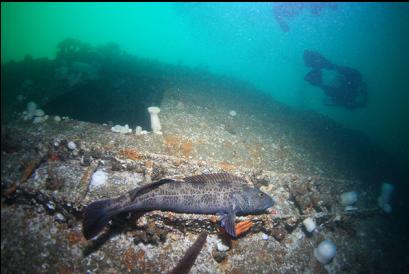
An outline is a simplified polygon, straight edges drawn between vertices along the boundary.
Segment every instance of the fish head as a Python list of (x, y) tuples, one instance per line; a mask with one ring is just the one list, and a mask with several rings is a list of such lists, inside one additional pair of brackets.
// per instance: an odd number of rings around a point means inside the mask
[(245, 203), (239, 205), (239, 208), (243, 209), (241, 213), (246, 214), (259, 213), (263, 212), (274, 205), (275, 203), (274, 199), (271, 196), (264, 192), (256, 188), (249, 187), (245, 192), (244, 195), (245, 195), (242, 200), (241, 198), (241, 203)]

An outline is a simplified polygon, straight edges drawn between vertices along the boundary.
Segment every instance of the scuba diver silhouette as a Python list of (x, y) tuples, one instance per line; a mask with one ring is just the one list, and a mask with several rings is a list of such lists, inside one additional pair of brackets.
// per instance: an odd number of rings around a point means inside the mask
[(304, 50), (304, 61), (306, 66), (312, 69), (305, 75), (304, 79), (312, 85), (321, 88), (330, 100), (326, 105), (337, 106), (342, 106), (348, 109), (353, 109), (366, 106), (367, 100), (367, 94), (366, 85), (359, 70), (344, 66), (340, 66), (332, 63), (319, 53), (311, 50)]

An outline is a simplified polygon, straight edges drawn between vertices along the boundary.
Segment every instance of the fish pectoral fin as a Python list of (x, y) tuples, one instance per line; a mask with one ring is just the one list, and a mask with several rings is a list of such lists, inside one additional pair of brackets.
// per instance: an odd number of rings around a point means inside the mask
[(239, 236), (244, 233), (251, 229), (253, 225), (254, 224), (250, 221), (242, 221), (244, 222), (239, 222), (236, 226), (235, 224), (236, 232), (237, 236)]
[(233, 237), (236, 237), (235, 222), (235, 218), (236, 216), (234, 211), (230, 210), (228, 213), (223, 215), (221, 221), (221, 225), (225, 230), (227, 233)]

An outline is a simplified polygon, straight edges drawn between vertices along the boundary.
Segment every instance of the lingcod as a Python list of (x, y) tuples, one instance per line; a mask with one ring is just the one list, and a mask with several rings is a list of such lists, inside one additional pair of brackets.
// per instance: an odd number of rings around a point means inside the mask
[(236, 237), (235, 222), (236, 215), (245, 215), (261, 213), (275, 204), (274, 199), (267, 194), (254, 187), (250, 186), (245, 179), (239, 177), (228, 173), (214, 173), (212, 174), (204, 174), (187, 177), (181, 180), (167, 179), (163, 179), (132, 190), (116, 198), (96, 201), (90, 204), (85, 208), (83, 222), (83, 233), (85, 238), (89, 239), (97, 236), (114, 216), (124, 212), (137, 211), (148, 211), (157, 210), (197, 214), (217, 214), (222, 216), (221, 225), (231, 236)]

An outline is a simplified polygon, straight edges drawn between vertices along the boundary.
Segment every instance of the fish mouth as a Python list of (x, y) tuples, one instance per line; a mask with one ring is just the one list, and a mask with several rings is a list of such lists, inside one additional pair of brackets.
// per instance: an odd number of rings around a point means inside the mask
[(273, 206), (274, 208), (274, 206), (274, 203), (270, 205), (265, 208), (264, 211), (266, 211), (268, 213), (272, 213), (274, 210)]
[(266, 204), (265, 211), (271, 212), (270, 211), (274, 209), (272, 207), (276, 204), (274, 199), (272, 197), (271, 199), (267, 205)]
[(270, 206), (266, 208), (265, 211), (270, 214), (271, 213), (274, 211), (273, 206)]

